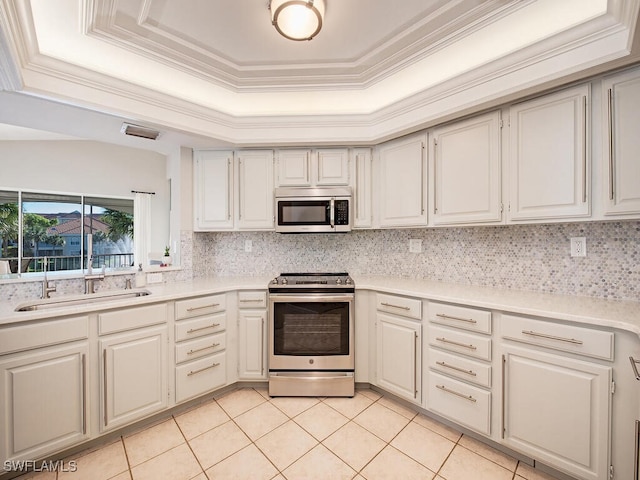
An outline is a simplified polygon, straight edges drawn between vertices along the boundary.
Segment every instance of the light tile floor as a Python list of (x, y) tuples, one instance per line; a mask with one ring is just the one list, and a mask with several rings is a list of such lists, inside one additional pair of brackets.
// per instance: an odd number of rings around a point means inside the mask
[[(73, 473), (58, 472), (57, 480), (244, 480), (327, 480), (340, 479), (371, 480), (395, 479), (448, 480), (555, 480), (550, 476), (537, 471), (513, 458), (370, 390), (358, 390), (353, 398), (270, 398), (266, 389), (243, 388), (199, 406), (98, 449), (67, 459), (77, 461), (77, 471)], [(55, 472), (23, 476), (18, 479), (56, 480)]]

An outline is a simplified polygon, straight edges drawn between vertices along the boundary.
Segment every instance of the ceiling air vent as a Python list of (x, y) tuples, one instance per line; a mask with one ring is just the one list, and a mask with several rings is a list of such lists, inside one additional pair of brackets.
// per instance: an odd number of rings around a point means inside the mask
[(160, 134), (160, 132), (147, 127), (127, 123), (123, 123), (120, 132), (126, 135), (138, 137), (152, 140), (156, 140)]

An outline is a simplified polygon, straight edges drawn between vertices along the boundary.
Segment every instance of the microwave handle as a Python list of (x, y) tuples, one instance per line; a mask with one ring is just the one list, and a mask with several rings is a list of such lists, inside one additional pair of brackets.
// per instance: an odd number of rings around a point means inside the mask
[(331, 197), (330, 204), (330, 225), (332, 229), (335, 228), (335, 199)]

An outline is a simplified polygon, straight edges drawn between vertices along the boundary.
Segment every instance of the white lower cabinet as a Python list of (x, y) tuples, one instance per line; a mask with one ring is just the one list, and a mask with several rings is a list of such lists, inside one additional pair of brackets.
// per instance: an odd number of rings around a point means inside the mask
[(124, 425), (162, 410), (168, 406), (167, 355), (167, 326), (160, 326), (107, 336), (99, 341), (102, 360), (101, 370), (102, 390), (102, 429), (108, 430)]
[(227, 335), (226, 331), (227, 325), (226, 298), (225, 294), (189, 298), (176, 302), (175, 309), (176, 320), (175, 327), (175, 402), (179, 403), (206, 393), (214, 389), (225, 385), (227, 381), (226, 349)]
[(609, 478), (609, 443), (611, 412), (612, 367), (511, 345), (504, 345), (503, 350), (503, 443), (508, 446), (541, 462), (581, 479), (605, 480)]
[[(421, 404), (421, 332), (422, 326), (420, 321), (411, 320), (378, 311), (376, 316), (377, 332), (377, 384), (388, 391), (417, 404)], [(398, 300), (420, 302), (419, 300), (407, 299), (398, 297)]]
[(239, 336), (238, 355), (238, 379), (243, 380), (267, 380), (267, 295), (266, 291), (243, 291), (238, 293), (238, 332)]
[(68, 344), (36, 349), (0, 358), (0, 400), (2, 407), (0, 422), (0, 457), (3, 463), (8, 460), (34, 460), (64, 449), (89, 438), (88, 431), (88, 404), (87, 400), (88, 382), (87, 359), (89, 350), (87, 340)]
[(448, 418), (470, 429), (487, 436), (491, 436), (492, 412), (492, 367), (490, 363), (492, 359), (492, 315), (490, 311), (439, 302), (429, 302), (428, 307), (428, 365), (426, 406), (429, 410)]

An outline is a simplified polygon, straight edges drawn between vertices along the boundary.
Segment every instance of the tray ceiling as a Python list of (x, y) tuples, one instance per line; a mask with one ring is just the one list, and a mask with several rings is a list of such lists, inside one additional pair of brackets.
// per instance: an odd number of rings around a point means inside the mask
[(266, 0), (0, 0), (0, 88), (163, 127), (238, 145), (325, 143), (370, 143), (400, 135), (461, 112), (481, 108), (519, 93), (536, 90), (630, 55), (640, 0), (400, 0), (395, 2), (362, 0), (328, 0), (323, 30), (310, 42), (292, 42), (280, 36), (272, 26)]

